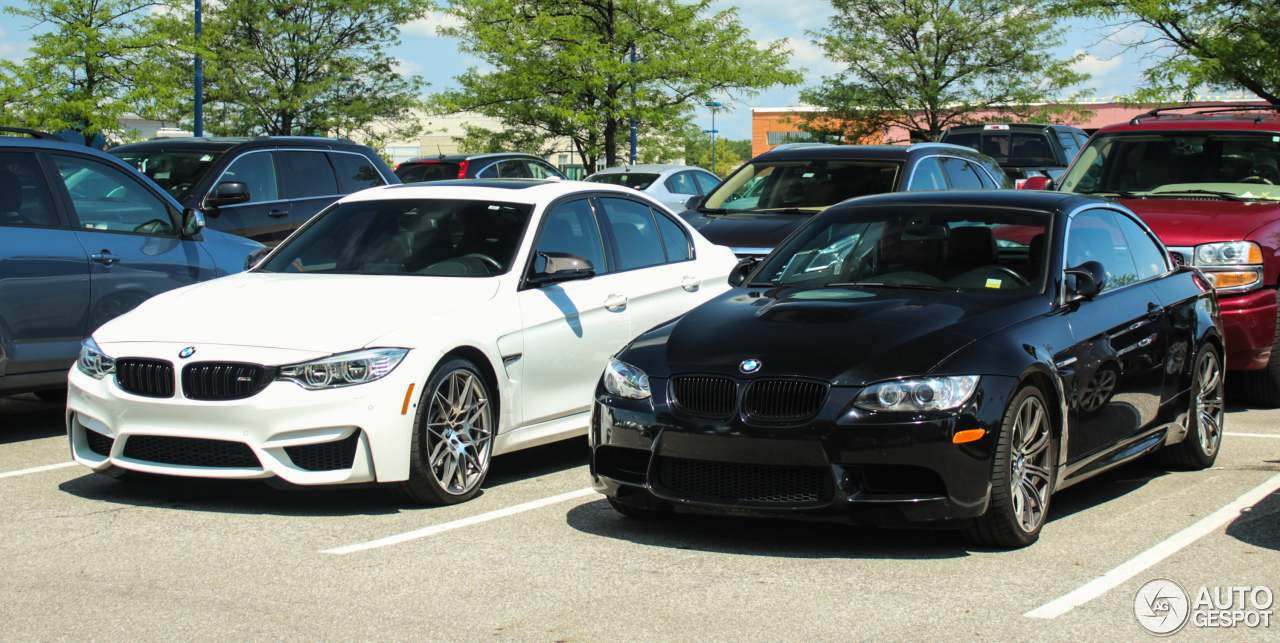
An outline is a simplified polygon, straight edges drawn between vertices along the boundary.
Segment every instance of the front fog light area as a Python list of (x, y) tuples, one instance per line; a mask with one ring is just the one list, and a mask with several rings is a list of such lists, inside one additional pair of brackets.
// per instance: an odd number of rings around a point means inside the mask
[(860, 408), (873, 411), (923, 411), (952, 409), (961, 405), (973, 395), (980, 376), (949, 376), (884, 382), (870, 386), (862, 390), (855, 399), (855, 405)]
[(378, 380), (390, 373), (402, 360), (407, 353), (408, 349), (392, 348), (380, 348), (341, 354), (305, 363), (281, 366), (277, 379), (293, 381), (309, 390), (316, 390), (356, 385)]
[(83, 373), (95, 379), (101, 380), (107, 375), (114, 373), (115, 367), (115, 360), (111, 357), (106, 355), (91, 337), (82, 341), (80, 354), (77, 363), (77, 368)]
[(606, 365), (603, 377), (603, 382), (606, 389), (610, 394), (631, 399), (644, 399), (652, 396), (647, 375), (638, 368), (611, 358)]

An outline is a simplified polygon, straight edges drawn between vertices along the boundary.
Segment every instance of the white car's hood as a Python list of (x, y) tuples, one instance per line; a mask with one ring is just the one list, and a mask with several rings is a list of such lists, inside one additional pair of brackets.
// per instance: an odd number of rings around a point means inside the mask
[(435, 316), (489, 300), (496, 294), (500, 281), (495, 278), (460, 278), (408, 276), (318, 275), (266, 273), (241, 273), (166, 293), (150, 299), (131, 312), (108, 323), (92, 334), (99, 344), (122, 342), (170, 342), (233, 345), (290, 349), (331, 353), (355, 350), (399, 327), (422, 323)]

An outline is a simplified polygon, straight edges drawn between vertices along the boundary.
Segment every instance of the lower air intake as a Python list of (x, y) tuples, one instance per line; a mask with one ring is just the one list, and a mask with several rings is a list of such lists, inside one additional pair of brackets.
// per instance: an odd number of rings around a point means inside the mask
[(350, 436), (341, 440), (299, 446), (287, 447), (283, 448), (293, 463), (300, 468), (310, 471), (326, 471), (350, 469), (353, 465), (360, 434), (358, 430)]
[(666, 489), (691, 500), (703, 500), (772, 504), (803, 504), (824, 502), (832, 499), (834, 492), (830, 470), (824, 467), (743, 464), (672, 458), (662, 458), (658, 466), (659, 481)]
[(114, 443), (114, 439), (103, 435), (89, 429), (85, 429), (86, 437), (89, 449), (94, 453), (104, 457), (109, 456)]
[(154, 463), (213, 468), (260, 468), (261, 464), (251, 448), (246, 444), (239, 442), (196, 438), (136, 435), (127, 438), (123, 453), (124, 457), (135, 460)]

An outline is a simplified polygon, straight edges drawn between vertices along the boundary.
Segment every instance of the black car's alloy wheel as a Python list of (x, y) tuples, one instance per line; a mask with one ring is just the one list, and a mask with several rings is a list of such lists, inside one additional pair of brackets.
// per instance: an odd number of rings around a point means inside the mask
[(1215, 462), (1223, 434), (1224, 406), (1224, 375), (1217, 349), (1211, 345), (1205, 345), (1197, 356), (1193, 366), (1190, 407), (1187, 420), (1187, 433), (1182, 442), (1168, 447), (1158, 452), (1160, 460), (1166, 465), (1176, 469), (1193, 470), (1208, 468)]
[(457, 504), (476, 496), (489, 469), (493, 439), (496, 434), (496, 409), (484, 378), (474, 364), (464, 359), (455, 359), (439, 366), (424, 388), (417, 410), (411, 448), (410, 478), (396, 487), (397, 494), (407, 500), (434, 505)]
[(1035, 542), (1046, 519), (1056, 471), (1057, 450), (1047, 405), (1043, 394), (1032, 385), (1021, 389), (1012, 401), (1003, 419), (992, 469), (992, 492), (986, 513), (970, 521), (963, 531), (971, 542), (983, 545), (1010, 548), (1024, 547)]

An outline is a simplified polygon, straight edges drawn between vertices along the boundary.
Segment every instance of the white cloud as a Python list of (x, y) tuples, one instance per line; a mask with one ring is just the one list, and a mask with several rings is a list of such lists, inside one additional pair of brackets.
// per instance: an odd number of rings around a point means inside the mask
[(20, 62), (30, 56), (29, 48), (29, 43), (15, 39), (10, 38), (1, 24), (0, 26), (0, 59), (16, 62)]
[(460, 27), (464, 24), (455, 17), (443, 12), (431, 11), (423, 18), (415, 20), (406, 24), (402, 27), (402, 33), (407, 36), (421, 38), (434, 38), (439, 37), (437, 31), (438, 27)]
[(1072, 65), (1073, 70), (1079, 73), (1089, 74), (1093, 80), (1104, 79), (1125, 68), (1126, 62), (1123, 56), (1117, 55), (1105, 58), (1101, 58), (1078, 49), (1074, 55), (1084, 54), (1084, 57)]
[(392, 70), (404, 77), (419, 75), (424, 71), (424, 67), (418, 63), (397, 58), (392, 65)]

